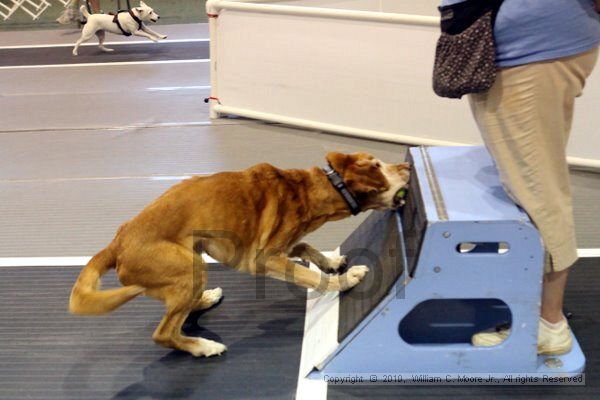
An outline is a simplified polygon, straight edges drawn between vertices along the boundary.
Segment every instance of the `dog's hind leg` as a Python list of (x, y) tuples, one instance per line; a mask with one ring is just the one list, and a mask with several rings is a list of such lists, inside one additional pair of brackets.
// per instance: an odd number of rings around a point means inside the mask
[(117, 273), (121, 282), (126, 285), (136, 282), (145, 285), (146, 295), (163, 301), (166, 306), (166, 313), (153, 334), (154, 341), (162, 346), (188, 352), (196, 356), (207, 356), (218, 355), (227, 350), (223, 344), (206, 339), (184, 336), (181, 331), (182, 325), (191, 311), (201, 302), (206, 278), (206, 266), (200, 257), (195, 256), (191, 249), (176, 243), (165, 241), (150, 243), (127, 243), (126, 248), (117, 262)]
[(99, 47), (102, 51), (107, 52), (112, 52), (115, 50), (104, 46), (105, 37), (106, 35), (104, 30), (99, 30), (101, 31), (97, 31), (96, 34), (99, 40)]
[[(219, 355), (227, 350), (226, 346), (222, 344), (208, 339), (189, 337), (181, 334), (181, 328), (188, 315), (192, 311), (188, 302), (186, 301), (181, 302), (176, 299), (170, 298), (167, 301), (167, 311), (159, 325), (153, 334), (153, 338), (156, 343), (166, 347), (180, 350), (188, 352), (197, 357), (203, 356), (207, 357), (215, 355)], [(179, 290), (177, 287), (172, 289)]]
[(88, 24), (86, 24), (82, 30), (82, 34), (81, 36), (76, 43), (72, 52), (73, 55), (76, 56), (78, 55), (78, 49), (81, 44), (88, 41), (89, 40), (93, 37), (95, 32), (89, 21), (88, 20)]

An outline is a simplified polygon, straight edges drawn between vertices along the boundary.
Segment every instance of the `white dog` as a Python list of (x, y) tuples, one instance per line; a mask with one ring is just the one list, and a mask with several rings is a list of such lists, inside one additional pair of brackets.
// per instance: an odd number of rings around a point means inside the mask
[(78, 56), (78, 46), (90, 39), (96, 34), (99, 39), (99, 46), (102, 51), (109, 52), (114, 50), (107, 48), (103, 45), (105, 37), (105, 31), (126, 36), (134, 35), (144, 37), (156, 42), (167, 37), (151, 30), (143, 23), (149, 21), (156, 22), (160, 17), (153, 9), (141, 1), (139, 7), (135, 7), (127, 11), (121, 12), (115, 15), (101, 14), (90, 14), (87, 10), (85, 6), (81, 6), (80, 10), (87, 20), (87, 22), (82, 30), (82, 35), (76, 43), (73, 51), (73, 55)]

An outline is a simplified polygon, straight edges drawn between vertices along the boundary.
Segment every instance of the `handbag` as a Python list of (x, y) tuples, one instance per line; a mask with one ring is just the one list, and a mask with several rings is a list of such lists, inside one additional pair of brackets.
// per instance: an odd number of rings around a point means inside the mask
[(461, 98), (464, 94), (486, 92), (493, 84), (496, 76), (495, 49), (493, 30), (496, 16), (503, 0), (469, 0), (459, 3), (438, 8), (441, 14), (441, 34), (437, 42), (433, 75), (433, 90), (438, 96), (450, 98)]

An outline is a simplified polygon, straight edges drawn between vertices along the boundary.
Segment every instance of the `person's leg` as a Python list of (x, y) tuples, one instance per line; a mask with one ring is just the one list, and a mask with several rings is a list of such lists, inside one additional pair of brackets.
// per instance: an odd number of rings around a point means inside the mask
[(503, 185), (511, 197), (525, 209), (540, 232), (546, 249), (549, 254), (545, 269), (547, 275), (544, 280), (542, 302), (542, 317), (551, 319), (546, 323), (563, 321), (562, 304), (568, 272), (563, 272), (575, 262), (577, 258), (568, 165), (566, 161), (566, 149), (572, 118), (575, 97), (579, 95), (596, 59), (597, 50), (579, 55), (549, 62), (531, 64), (500, 70), (497, 80), (493, 87), (486, 93), (469, 96), (472, 109), (485, 143), (496, 162)]
[(100, 6), (100, 0), (88, 0), (88, 1), (93, 12), (94, 13), (99, 13), (101, 9)]
[(76, 20), (79, 11), (79, 0), (72, 0), (65, 8), (58, 18), (56, 20), (59, 24), (65, 25), (70, 23)]
[(565, 269), (561, 271), (553, 271), (545, 274), (543, 281), (541, 312), (541, 317), (548, 322), (553, 323), (557, 323), (563, 321), (563, 304), (564, 294), (567, 282), (569, 269)]

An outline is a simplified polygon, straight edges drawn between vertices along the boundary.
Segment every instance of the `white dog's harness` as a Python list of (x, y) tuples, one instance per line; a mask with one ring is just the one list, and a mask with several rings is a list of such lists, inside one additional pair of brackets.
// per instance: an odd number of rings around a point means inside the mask
[(114, 15), (113, 21), (125, 36), (130, 36), (133, 34), (132, 33), (125, 30), (120, 23), (118, 18), (119, 14), (126, 12), (128, 12), (133, 19), (138, 23), (138, 30), (141, 30), (142, 26), (142, 21), (135, 15), (131, 9), (127, 10), (120, 11)]

